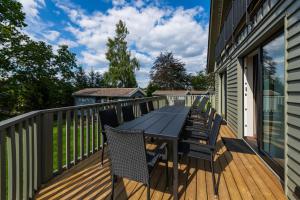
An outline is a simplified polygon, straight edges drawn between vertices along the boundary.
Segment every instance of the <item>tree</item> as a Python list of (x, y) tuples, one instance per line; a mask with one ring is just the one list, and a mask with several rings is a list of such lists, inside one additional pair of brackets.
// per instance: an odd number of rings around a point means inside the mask
[(88, 87), (93, 88), (97, 88), (102, 87), (104, 86), (103, 79), (102, 75), (98, 72), (95, 72), (93, 69), (89, 72), (88, 77)]
[(116, 25), (116, 29), (115, 31), (116, 35), (113, 39), (108, 37), (107, 47), (108, 49), (106, 53), (106, 58), (109, 62), (109, 70), (104, 75), (104, 79), (107, 85), (114, 87), (137, 87), (137, 82), (135, 76), (135, 70), (138, 70), (140, 66), (138, 61), (134, 56), (133, 59), (129, 50), (128, 52), (127, 46), (126, 37), (129, 33), (126, 26), (124, 22), (120, 20)]
[(185, 89), (188, 85), (188, 77), (186, 73), (186, 69), (184, 68), (185, 64), (178, 59), (174, 58), (173, 53), (169, 52), (164, 52), (166, 53), (161, 53), (156, 59), (153, 66), (152, 67), (150, 73), (151, 80), (153, 84), (158, 85), (163, 89)]
[(78, 70), (75, 74), (75, 86), (77, 89), (81, 89), (89, 87), (88, 86), (88, 78), (82, 66), (80, 66)]
[(207, 74), (203, 71), (201, 71), (196, 74), (198, 75), (192, 76), (194, 75), (190, 75), (190, 83), (193, 88), (193, 89), (198, 90), (207, 90), (214, 87), (214, 75), (213, 73)]
[(0, 63), (0, 96), (0, 119), (4, 112), (7, 117), (33, 110), (60, 106), (73, 105), (72, 91), (74, 93), (76, 82), (75, 75), (78, 69), (76, 59), (76, 55), (70, 52), (67, 46), (60, 46), (57, 52), (54, 53), (52, 46), (40, 41), (34, 41), (21, 31), (26, 25), (24, 21), (26, 16), (22, 11), (22, 5), (14, 0), (2, 0), (0, 3)]
[(160, 87), (160, 86), (155, 84), (150, 81), (150, 82), (147, 87), (146, 92), (146, 93), (148, 97), (152, 96), (152, 93), (161, 88)]

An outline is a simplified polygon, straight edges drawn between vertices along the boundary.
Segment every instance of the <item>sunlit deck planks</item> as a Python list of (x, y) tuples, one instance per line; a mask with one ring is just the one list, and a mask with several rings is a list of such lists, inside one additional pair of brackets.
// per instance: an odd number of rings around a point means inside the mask
[[(226, 125), (221, 128), (221, 136), (225, 138), (229, 138), (227, 145), (230, 151), (226, 147), (221, 139), (217, 140), (219, 149), (216, 163), (216, 167), (219, 189), (219, 199), (286, 199), (281, 184), (272, 173), (256, 155), (250, 152), (243, 146), (239, 146), (237, 141), (234, 140), (235, 136)], [(111, 188), (110, 172), (108, 160), (107, 158), (103, 167), (100, 167), (100, 154), (98, 152), (49, 182), (36, 194), (36, 199), (109, 199)], [(212, 186), (212, 182), (209, 163), (199, 160), (183, 158), (181, 162), (179, 173), (179, 195), (180, 199), (214, 199)], [(163, 164), (159, 165), (155, 171), (151, 184), (151, 198), (156, 200), (159, 199), (172, 199), (172, 188), (171, 184), (172, 180), (172, 164), (170, 161), (169, 178), (168, 188), (166, 185), (166, 179), (164, 172)], [(115, 191), (116, 199), (146, 199), (146, 189), (142, 184), (125, 179), (119, 179), (116, 185)], [(153, 148), (153, 145), (148, 145), (149, 148)]]

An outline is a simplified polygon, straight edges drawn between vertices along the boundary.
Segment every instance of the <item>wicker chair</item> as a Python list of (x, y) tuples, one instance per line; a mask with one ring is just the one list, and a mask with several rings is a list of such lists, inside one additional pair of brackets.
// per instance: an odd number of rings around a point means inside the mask
[(139, 104), (140, 108), (141, 114), (144, 115), (148, 113), (148, 110), (146, 102), (143, 102)]
[(194, 101), (192, 105), (191, 104), (191, 109), (193, 109), (197, 107), (200, 101), (201, 97), (202, 96), (197, 96)]
[(191, 113), (192, 115), (196, 115), (196, 117), (200, 117), (198, 116), (202, 114), (209, 99), (208, 98), (204, 96), (201, 100), (198, 106), (197, 104), (196, 106), (191, 108)]
[(201, 159), (206, 160), (210, 162), (211, 166), (212, 177), (214, 194), (217, 195), (217, 187), (215, 177), (214, 163), (214, 159), (216, 152), (216, 144), (218, 136), (220, 131), (220, 127), (223, 120), (221, 116), (217, 114), (214, 121), (210, 136), (209, 137), (208, 144), (202, 144), (197, 141), (189, 139), (186, 139), (179, 142), (179, 148), (178, 146), (179, 155), (185, 155), (189, 157)]
[(144, 183), (147, 187), (147, 199), (150, 200), (150, 181), (152, 174), (153, 170), (160, 160), (164, 160), (166, 165), (166, 175), (168, 180), (168, 168), (167, 149), (166, 142), (158, 148), (156, 152), (150, 152), (146, 151), (143, 131), (139, 130), (130, 130), (132, 131), (124, 130), (120, 130), (107, 126), (105, 126), (108, 142), (108, 147), (112, 168), (111, 166), (112, 173), (112, 192), (111, 199), (115, 198), (114, 197), (114, 184), (117, 177), (122, 177), (139, 182)]
[(187, 123), (188, 125), (184, 127), (183, 133), (183, 137), (186, 138), (188, 137), (200, 140), (208, 141), (209, 135), (211, 131), (216, 111), (214, 108), (210, 108), (210, 112), (209, 116), (208, 121), (203, 123), (194, 122), (190, 123), (188, 120)]
[(119, 126), (118, 118), (117, 117), (116, 111), (113, 107), (112, 109), (110, 109), (99, 111), (99, 113), (101, 124), (103, 138), (102, 147), (101, 159), (101, 163), (103, 166), (104, 150), (105, 145), (104, 145), (107, 141), (107, 139), (105, 125), (108, 125), (112, 127), (116, 127)]
[(123, 121), (126, 122), (136, 119), (135, 118), (133, 111), (133, 106), (131, 105), (126, 105), (128, 106), (124, 106), (122, 107)]
[(148, 104), (149, 111), (154, 111), (154, 108), (153, 101), (149, 101)]

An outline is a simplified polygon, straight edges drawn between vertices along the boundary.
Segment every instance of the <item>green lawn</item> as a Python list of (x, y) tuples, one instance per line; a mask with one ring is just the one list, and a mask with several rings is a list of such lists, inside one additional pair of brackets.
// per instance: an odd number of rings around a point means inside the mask
[[(58, 130), (57, 123), (54, 123), (53, 126), (53, 169), (55, 172), (58, 168), (58, 145), (57, 140), (58, 142)], [(65, 121), (63, 121), (62, 134), (62, 166), (66, 165), (66, 125)], [(73, 161), (74, 159), (74, 124), (72, 121), (70, 131), (70, 160)], [(87, 126), (85, 123), (84, 128), (84, 154), (87, 154), (87, 145), (86, 141), (87, 133)], [(78, 151), (78, 160), (80, 157), (80, 148), (81, 143), (80, 140), (80, 128), (78, 125), (78, 132), (77, 130), (78, 136), (78, 143), (77, 147)], [(90, 123), (89, 127), (90, 131), (90, 142), (89, 140), (90, 146), (90, 150), (91, 152), (92, 144), (92, 126)], [(95, 126), (95, 149), (98, 143), (97, 130), (97, 126)], [(101, 139), (100, 137), (100, 141), (101, 143)]]

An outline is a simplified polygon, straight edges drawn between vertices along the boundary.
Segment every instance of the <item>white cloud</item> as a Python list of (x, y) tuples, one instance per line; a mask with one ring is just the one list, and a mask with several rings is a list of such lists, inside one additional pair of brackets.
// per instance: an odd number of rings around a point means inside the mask
[(149, 4), (145, 5), (143, 1), (138, 0), (130, 4), (122, 0), (117, 1), (112, 1), (114, 7), (104, 12), (96, 11), (98, 12), (88, 13), (81, 8), (68, 2), (64, 3), (60, 1), (55, 4), (68, 14), (71, 22), (66, 28), (76, 39), (76, 43), (85, 47), (85, 51), (81, 53), (81, 62), (86, 65), (98, 67), (102, 69), (107, 68), (107, 62), (105, 58), (106, 44), (108, 37), (113, 37), (116, 23), (121, 19), (125, 22), (130, 32), (127, 39), (129, 48), (131, 46), (132, 54), (138, 58), (141, 64), (141, 70), (136, 73), (138, 81), (141, 86), (145, 86), (149, 79), (149, 71), (155, 58), (161, 52), (168, 51), (172, 51), (177, 59), (179, 58), (186, 63), (187, 72), (195, 72), (204, 69), (206, 62), (206, 57), (208, 34), (208, 24), (200, 23), (198, 19), (206, 15), (201, 7), (196, 7), (191, 9), (163, 7), (156, 6), (156, 4)]
[(79, 45), (75, 42), (71, 40), (62, 38), (60, 40), (59, 38), (58, 45), (66, 45), (70, 48), (73, 48), (78, 46)]
[(50, 41), (54, 41), (58, 39), (57, 38), (61, 35), (60, 34), (58, 31), (50, 30), (51, 31), (47, 31), (44, 35), (45, 38)]
[(23, 10), (26, 14), (26, 18), (29, 18), (27, 19), (32, 20), (39, 17), (38, 15), (39, 13), (39, 9), (45, 6), (45, 1), (43, 0), (19, 0), (20, 4), (21, 2), (23, 6)]

